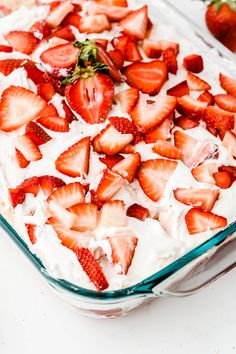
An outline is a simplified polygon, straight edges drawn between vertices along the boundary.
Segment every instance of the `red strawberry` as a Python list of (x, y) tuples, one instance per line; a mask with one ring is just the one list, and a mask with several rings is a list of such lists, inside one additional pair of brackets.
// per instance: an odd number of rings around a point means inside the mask
[(29, 90), (22, 87), (16, 86), (10, 86), (3, 91), (1, 100), (0, 105), (0, 129), (4, 131), (10, 131), (18, 128), (24, 124), (36, 118), (45, 107), (46, 103), (42, 98)]
[(180, 118), (179, 116), (177, 120), (176, 121), (176, 125), (180, 127), (184, 130), (192, 129), (193, 128), (199, 125), (199, 123), (193, 120), (192, 120), (189, 118), (182, 116)]
[(170, 142), (163, 140), (157, 140), (153, 147), (153, 151), (160, 155), (160, 156), (165, 157), (171, 159), (180, 159), (181, 153), (179, 149), (171, 144)]
[(5, 76), (7, 76), (16, 69), (23, 66), (24, 63), (26, 62), (25, 59), (2, 59), (4, 60), (0, 60), (0, 72)]
[(175, 161), (166, 160), (162, 159), (151, 159), (153, 160), (142, 161), (137, 177), (139, 181), (141, 187), (145, 194), (152, 200), (157, 202), (161, 197), (164, 191), (167, 182), (176, 169), (178, 163)]
[(62, 103), (65, 114), (65, 118), (70, 124), (74, 119), (75, 121), (75, 117), (71, 110), (67, 104), (65, 100), (62, 100)]
[(34, 195), (34, 196), (38, 196), (37, 195), (39, 191), (39, 182), (38, 177), (34, 176), (26, 179), (17, 187), (17, 189), (23, 191), (26, 195), (26, 193), (30, 193)]
[(124, 56), (120, 49), (115, 49), (110, 51), (109, 50), (108, 54), (117, 68), (117, 69), (121, 69), (123, 67), (124, 63)]
[(223, 189), (226, 189), (230, 187), (232, 183), (231, 176), (229, 172), (225, 171), (226, 172), (215, 172), (213, 175), (214, 181), (215, 179), (215, 183), (219, 188)]
[(217, 105), (221, 108), (227, 111), (233, 112), (236, 113), (236, 97), (232, 96), (233, 95), (223, 94), (217, 94), (219, 95), (215, 95), (214, 98)]
[(213, 184), (215, 183), (213, 176), (212, 178), (213, 173), (216, 168), (216, 164), (210, 163), (212, 164), (203, 164), (193, 168), (191, 172), (194, 178), (199, 182)]
[(146, 93), (152, 96), (158, 94), (161, 88), (167, 79), (167, 64), (159, 60), (155, 60), (150, 62), (136, 62), (129, 65), (124, 68), (124, 74), (127, 78), (127, 83), (132, 87), (138, 88), (141, 92)]
[(147, 31), (148, 19), (148, 9), (147, 5), (139, 9), (133, 11), (121, 21), (119, 22), (119, 26), (121, 27), (124, 34), (128, 36), (137, 38), (138, 39), (144, 39)]
[(99, 291), (104, 290), (109, 287), (109, 285), (98, 262), (95, 259), (91, 252), (86, 248), (79, 248), (77, 251), (77, 257), (83, 269), (88, 276), (90, 280), (95, 286)]
[(125, 17), (130, 14), (131, 10), (130, 9), (126, 7), (116, 6), (110, 5), (112, 6), (108, 6), (104, 4), (95, 4), (93, 3), (88, 9), (88, 14), (91, 15), (98, 15), (102, 14), (106, 15), (109, 20), (112, 21), (119, 21), (123, 19)]
[(114, 86), (112, 80), (105, 74), (98, 73), (93, 76), (87, 79), (80, 79), (74, 82), (66, 91), (66, 95), (67, 101), (70, 107), (80, 115), (87, 123), (92, 124), (100, 123), (104, 121), (110, 109), (111, 109), (114, 92)]
[(59, 225), (60, 226), (67, 229), (71, 229), (75, 223), (77, 217), (76, 216), (76, 215), (70, 212), (61, 206), (56, 203), (52, 200), (48, 203), (47, 208), (48, 206), (48, 212), (51, 217), (48, 221), (51, 224)]
[(204, 66), (203, 60), (201, 56), (202, 55), (192, 54), (190, 55), (185, 57), (183, 62), (183, 66), (187, 69), (186, 70), (190, 71), (194, 73), (200, 73), (202, 70), (203, 72)]
[(40, 56), (40, 58), (43, 62), (52, 66), (52, 67), (63, 68), (67, 68), (76, 63), (77, 58), (79, 51), (79, 49), (75, 47), (70, 43), (65, 43), (67, 44), (62, 44), (48, 49), (43, 52)]
[(100, 44), (105, 50), (107, 49), (108, 41), (107, 39), (101, 38), (96, 38), (95, 41), (96, 44)]
[(36, 21), (30, 28), (30, 31), (33, 32), (36, 37), (42, 39), (49, 36), (51, 34), (51, 30), (45, 21), (46, 20), (38, 20), (40, 21)]
[(40, 145), (48, 142), (51, 138), (39, 125), (34, 122), (31, 121), (26, 125), (25, 132), (28, 137), (37, 145)]
[(140, 205), (135, 203), (136, 204), (131, 205), (127, 210), (127, 216), (135, 218), (140, 220), (143, 221), (147, 218), (150, 217), (149, 210), (146, 208)]
[(130, 39), (129, 38), (126, 45), (125, 56), (125, 60), (128, 61), (133, 62), (142, 60), (142, 57), (139, 50), (137, 45), (134, 40)]
[(58, 116), (58, 112), (55, 106), (51, 103), (49, 103), (40, 113), (40, 117), (45, 117), (43, 118), (50, 117)]
[(93, 144), (95, 151), (100, 152), (102, 152), (108, 155), (115, 155), (120, 152), (123, 148), (124, 147), (133, 140), (133, 135), (131, 134), (123, 134), (118, 131), (112, 124), (108, 124), (93, 140)]
[(112, 40), (112, 44), (114, 48), (119, 50), (121, 51), (123, 55), (125, 55), (127, 42), (129, 38), (129, 37), (124, 35), (122, 36), (116, 37)]
[(134, 179), (138, 169), (141, 159), (141, 157), (139, 153), (137, 152), (133, 154), (124, 159), (115, 165), (112, 169), (112, 170), (124, 178), (128, 180), (129, 183), (133, 182)]
[(83, 176), (88, 173), (89, 166), (90, 146), (90, 137), (85, 137), (74, 144), (68, 148), (68, 149), (61, 153), (55, 162), (56, 169), (60, 172), (71, 177), (78, 177)]
[(81, 17), (78, 13), (74, 12), (70, 12), (64, 19), (62, 24), (64, 25), (62, 26), (68, 26), (66, 27), (73, 26), (77, 28), (79, 28), (81, 19)]
[(38, 38), (35, 37), (33, 33), (26, 31), (12, 31), (5, 35), (6, 39), (11, 46), (14, 50), (28, 55), (32, 53), (36, 47), (39, 41)]
[(163, 51), (163, 57), (162, 55), (163, 60), (167, 65), (168, 72), (172, 73), (172, 74), (176, 75), (178, 68), (178, 62), (176, 56), (176, 52), (174, 48), (169, 47)]
[(11, 46), (9, 46), (1, 44), (0, 47), (0, 52), (12, 52), (13, 50)]
[(123, 274), (127, 274), (129, 268), (132, 262), (132, 260), (134, 256), (135, 249), (137, 245), (138, 241), (137, 237), (132, 235), (132, 236), (124, 234), (119, 234), (108, 238), (112, 251), (112, 260), (113, 264), (118, 264), (121, 268), (121, 273)]
[(224, 227), (227, 225), (227, 219), (224, 217), (214, 214), (211, 212), (207, 212), (194, 208), (193, 208), (189, 210), (185, 216), (185, 220), (187, 228), (188, 228), (189, 234), (194, 234), (211, 230)]
[(25, 224), (25, 226), (27, 230), (28, 236), (32, 244), (35, 244), (37, 241), (35, 233), (36, 225), (34, 224)]
[(30, 162), (26, 159), (22, 153), (17, 149), (15, 149), (15, 154), (17, 162), (20, 168), (24, 168), (28, 166)]
[(103, 176), (98, 185), (96, 193), (97, 195), (98, 200), (103, 201), (101, 202), (108, 201), (121, 189), (126, 180), (119, 175), (115, 173), (108, 170), (105, 170)]
[(148, 39), (144, 39), (142, 46), (143, 49), (147, 57), (148, 56), (150, 58), (158, 58), (163, 54), (161, 53), (169, 48), (173, 48), (176, 54), (178, 54), (179, 50), (179, 44), (174, 42), (165, 41), (163, 40), (155, 41)]
[(103, 4), (107, 6), (113, 6), (128, 7), (128, 5), (127, 0), (95, 0), (96, 3)]
[(47, 101), (50, 101), (54, 95), (55, 93), (55, 91), (53, 85), (50, 83), (42, 83), (37, 85), (37, 91), (40, 96)]
[(227, 130), (224, 136), (222, 144), (228, 151), (232, 156), (236, 158), (236, 135), (232, 132)]
[(119, 200), (113, 200), (107, 202), (103, 204), (101, 211), (100, 220), (102, 228), (103, 227), (118, 227), (127, 226), (127, 219), (123, 201)]
[(180, 97), (184, 96), (189, 95), (189, 88), (187, 84), (187, 80), (183, 81), (171, 88), (167, 90), (167, 94), (171, 96)]
[[(45, 74), (44, 72), (38, 69), (34, 62), (27, 61), (24, 65), (23, 64), (25, 70), (27, 73), (27, 77), (33, 81), (35, 85), (39, 84), (44, 83), (45, 79), (44, 81)], [(47, 73), (46, 75), (48, 75)]]
[(72, 183), (68, 183), (70, 184), (60, 186), (50, 194), (48, 198), (48, 203), (52, 200), (56, 203), (65, 208), (69, 208), (76, 204), (80, 203), (84, 203), (84, 190), (82, 185), (78, 182), (74, 182)]
[(41, 117), (37, 119), (37, 122), (44, 126), (46, 128), (53, 131), (60, 132), (68, 132), (69, 130), (69, 125), (68, 121), (64, 118), (61, 118), (57, 116), (51, 116), (45, 117), (47, 116), (41, 116)]
[(140, 97), (138, 103), (133, 109), (130, 114), (132, 120), (135, 125), (144, 133), (153, 128), (161, 125), (164, 121), (174, 110), (176, 106), (176, 98), (171, 96), (161, 96), (156, 99), (153, 103), (149, 104), (144, 97)]
[(180, 202), (184, 204), (189, 205), (196, 208), (199, 208), (204, 211), (211, 211), (216, 201), (219, 197), (219, 190), (204, 189), (196, 188), (197, 189), (191, 188), (177, 188), (177, 189), (173, 191), (175, 198)]
[(57, 5), (50, 8), (50, 11), (47, 17), (46, 18), (46, 22), (51, 28), (55, 28), (59, 25), (60, 25), (63, 20), (67, 15), (69, 13), (73, 11), (74, 7), (71, 2), (72, 1), (64, 1), (62, 2), (58, 2)]
[(220, 72), (219, 78), (221, 86), (227, 93), (228, 94), (232, 95), (232, 96), (236, 97), (236, 79), (234, 79), (221, 73)]
[(223, 110), (217, 107), (213, 106), (208, 106), (205, 110), (203, 119), (206, 123), (207, 125), (217, 129), (230, 130), (234, 128), (234, 114)]
[(15, 148), (20, 151), (23, 156), (24, 156), (26, 160), (31, 161), (36, 161), (42, 158), (42, 155), (37, 145), (25, 134), (24, 135), (18, 136), (15, 141)]
[(131, 144), (129, 144), (125, 146), (121, 151), (122, 154), (131, 154), (135, 152), (134, 146)]
[(170, 132), (171, 129), (173, 125), (173, 122), (169, 119), (165, 119), (163, 123), (159, 126), (147, 132), (144, 137), (145, 141), (148, 145), (150, 143), (154, 143), (158, 140), (167, 140), (171, 137)]
[[(63, 41), (59, 41), (59, 39), (65, 40), (70, 42), (75, 40), (75, 37), (72, 31), (72, 30), (71, 26), (67, 25), (69, 26), (62, 27), (56, 30), (52, 33), (51, 38), (53, 39), (53, 43), (56, 45), (53, 45), (54, 47), (61, 44), (65, 44), (67, 43)], [(50, 39), (50, 45), (51, 43), (52, 39), (51, 41)], [(57, 39), (57, 41), (54, 40)]]
[(139, 93), (138, 89), (134, 88), (130, 88), (116, 94), (115, 97), (115, 98), (120, 104), (121, 111), (124, 113), (126, 113), (130, 114), (131, 111), (137, 102), (139, 97)]
[(98, 220), (98, 208), (96, 204), (88, 203), (81, 203), (83, 204), (78, 204), (74, 205), (68, 209), (68, 210), (76, 215), (76, 218), (72, 228), (77, 231), (88, 231), (93, 230), (96, 228)]
[(52, 193), (54, 189), (65, 185), (65, 182), (61, 179), (57, 177), (48, 175), (45, 175), (38, 177), (39, 183), (43, 191), (46, 196)]
[(104, 48), (103, 46), (98, 43), (96, 44), (97, 50), (97, 60), (103, 63), (108, 67), (109, 73), (114, 80), (118, 82), (122, 82), (126, 79), (124, 75), (122, 75), (115, 65), (108, 53)]
[(202, 102), (207, 102), (208, 105), (213, 105), (214, 103), (214, 98), (212, 94), (208, 91), (204, 91), (203, 93), (199, 95), (198, 100)]
[(99, 210), (100, 208), (101, 210), (101, 208), (104, 203), (104, 201), (99, 200), (97, 194), (95, 190), (90, 190), (91, 200), (91, 202), (97, 205)]
[(16, 188), (15, 189), (11, 188), (9, 190), (9, 196), (12, 207), (15, 208), (18, 204), (22, 204), (24, 202), (25, 198), (25, 194), (23, 190), (20, 190)]
[(189, 96), (184, 96), (178, 99), (178, 106), (177, 108), (178, 110), (181, 114), (189, 116), (190, 118), (198, 120), (201, 119), (204, 113), (205, 108), (207, 107), (207, 104), (208, 103), (199, 101)]
[(219, 167), (219, 172), (228, 172), (231, 176), (232, 184), (236, 179), (236, 167), (234, 166), (227, 166), (223, 165)]
[(218, 136), (218, 132), (217, 129), (209, 126), (206, 126), (207, 130), (213, 135), (217, 137)]
[(112, 169), (114, 165), (115, 166), (118, 163), (124, 159), (123, 156), (119, 155), (114, 155), (116, 156), (109, 156), (99, 157), (99, 160), (106, 165), (108, 169)]
[(111, 25), (106, 15), (101, 14), (101, 15), (90, 15), (85, 16), (82, 18), (81, 19), (79, 27), (79, 31), (82, 33), (100, 33), (106, 30), (110, 30), (111, 29)]
[(190, 90), (191, 91), (201, 91), (210, 90), (211, 88), (211, 86), (205, 81), (200, 78), (189, 71), (188, 70), (187, 77), (187, 83)]
[(116, 130), (123, 134), (132, 134), (133, 136), (132, 144), (136, 144), (142, 140), (142, 136), (141, 134), (136, 127), (129, 119), (121, 117), (110, 117), (109, 120)]
[(87, 233), (83, 233), (73, 230), (69, 230), (58, 225), (54, 224), (53, 228), (57, 234), (58, 237), (61, 241), (62, 245), (70, 249), (76, 253), (78, 249), (82, 247), (88, 247), (90, 241), (93, 240), (93, 236), (91, 234)]

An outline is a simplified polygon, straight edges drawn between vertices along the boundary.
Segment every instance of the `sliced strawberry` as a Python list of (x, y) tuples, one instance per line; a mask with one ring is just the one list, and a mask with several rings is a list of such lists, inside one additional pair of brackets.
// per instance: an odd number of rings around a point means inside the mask
[(129, 38), (129, 37), (124, 35), (122, 36), (116, 37), (112, 40), (112, 44), (114, 48), (120, 50), (123, 54), (124, 56), (126, 51), (127, 42)]
[(223, 189), (226, 189), (230, 187), (232, 183), (231, 176), (229, 172), (225, 171), (226, 172), (215, 172), (213, 175), (214, 181), (215, 179), (215, 183), (219, 188)]
[(39, 125), (32, 121), (26, 125), (25, 132), (28, 137), (38, 146), (42, 144), (47, 143), (51, 138)]
[(121, 151), (122, 154), (131, 154), (135, 152), (134, 146), (131, 144), (129, 144), (125, 146)]
[(95, 41), (96, 44), (100, 44), (105, 50), (107, 50), (108, 42), (108, 40), (103, 38), (96, 38)]
[(55, 166), (58, 171), (62, 173), (71, 177), (78, 177), (83, 176), (88, 173), (89, 166), (90, 146), (90, 137), (85, 137), (80, 140), (68, 148), (68, 149), (61, 153), (55, 162)]
[(74, 12), (70, 12), (64, 19), (63, 22), (63, 26), (73, 26), (77, 28), (79, 28), (81, 19), (81, 17), (78, 13)]
[(0, 52), (12, 52), (13, 50), (11, 46), (9, 46), (1, 44), (0, 47)]
[(100, 152), (102, 152), (108, 155), (115, 155), (120, 152), (123, 148), (124, 147), (133, 140), (133, 135), (131, 134), (123, 134), (118, 131), (112, 124), (108, 124), (93, 140), (93, 144), (95, 151)]
[(184, 131), (185, 130), (191, 129), (199, 125), (199, 122), (194, 121), (189, 118), (182, 116), (181, 117), (177, 117), (179, 118), (175, 121), (177, 126), (181, 127)]
[(236, 135), (232, 132), (227, 130), (224, 136), (222, 144), (228, 151), (232, 156), (236, 158)]
[(147, 31), (148, 19), (148, 9), (147, 5), (146, 5), (141, 8), (133, 11), (121, 21), (120, 20), (119, 25), (122, 29), (123, 33), (128, 36), (137, 38), (138, 39), (144, 39)]
[(148, 209), (140, 205), (135, 203), (136, 204), (131, 205), (127, 210), (127, 216), (135, 218), (140, 220), (143, 221), (147, 218), (150, 217), (150, 214)]
[(108, 54), (112, 60), (115, 65), (117, 69), (121, 69), (123, 67), (124, 63), (124, 56), (120, 49), (115, 49), (110, 51), (109, 50)]
[(135, 125), (144, 133), (153, 128), (161, 125), (164, 121), (174, 110), (176, 106), (176, 98), (171, 96), (161, 96), (156, 99), (153, 103), (149, 104), (144, 97), (140, 97), (138, 103), (133, 109), (130, 114), (132, 120)]
[(42, 155), (37, 145), (25, 134), (24, 135), (18, 136), (15, 141), (15, 148), (20, 151), (23, 156), (24, 156), (26, 160), (31, 161), (36, 161), (42, 158)]
[(123, 156), (119, 155), (111, 156), (107, 156), (107, 155), (103, 157), (99, 157), (99, 160), (106, 165), (108, 169), (112, 169), (115, 165), (124, 159)]
[(232, 96), (233, 95), (223, 94), (217, 94), (219, 95), (215, 95), (214, 98), (217, 105), (221, 108), (227, 111), (233, 112), (236, 113), (236, 97)]
[(188, 228), (189, 234), (194, 234), (211, 230), (224, 227), (227, 225), (227, 219), (224, 217), (214, 214), (211, 212), (207, 212), (194, 208), (193, 208), (189, 210), (185, 216), (185, 220), (187, 228)]
[(202, 102), (207, 102), (207, 105), (213, 105), (214, 103), (214, 98), (212, 94), (208, 91), (204, 91), (203, 93), (199, 95), (198, 100)]
[(207, 130), (213, 135), (217, 137), (218, 136), (218, 132), (217, 129), (209, 126), (206, 126)]
[(219, 197), (219, 190), (215, 189), (215, 190), (208, 189), (192, 188), (177, 188), (177, 189), (173, 191), (175, 198), (180, 202), (184, 204), (189, 205), (196, 208), (199, 208), (204, 211), (211, 211), (216, 201)]
[(180, 159), (181, 153), (179, 149), (171, 144), (170, 142), (163, 140), (157, 140), (153, 147), (153, 151), (160, 155), (160, 156), (165, 157), (171, 159)]
[(84, 190), (82, 185), (78, 182), (73, 182), (66, 185), (61, 186), (59, 187), (50, 194), (48, 198), (48, 203), (52, 200), (56, 203), (65, 208), (69, 208), (76, 204), (83, 203), (84, 203)]
[(174, 42), (171, 42), (163, 40), (155, 41), (148, 39), (144, 39), (142, 47), (146, 55), (150, 58), (158, 58), (163, 54), (161, 53), (169, 48), (173, 48), (176, 54), (178, 54), (179, 50), (179, 44)]
[(45, 108), (40, 112), (40, 117), (45, 117), (43, 118), (50, 117), (58, 116), (58, 112), (55, 106), (51, 103), (50, 103), (48, 104), (47, 104)]
[(91, 234), (87, 233), (82, 233), (77, 231), (71, 230), (69, 230), (58, 225), (53, 224), (53, 228), (57, 234), (58, 237), (61, 241), (62, 245), (66, 247), (75, 252), (77, 252), (78, 249), (82, 247), (88, 247), (90, 241), (94, 239), (94, 238)]
[(102, 206), (104, 203), (104, 201), (99, 200), (99, 199), (95, 190), (90, 190), (91, 200), (91, 202), (97, 205), (99, 210), (100, 210)]
[(153, 159), (151, 160), (143, 161), (137, 175), (140, 185), (145, 194), (152, 200), (157, 202), (161, 197), (164, 191), (166, 184), (171, 176), (174, 172), (176, 168), (178, 163), (175, 161), (166, 160), (162, 159)]
[(228, 172), (231, 176), (232, 184), (236, 179), (236, 167), (234, 166), (227, 166), (224, 165), (220, 166), (218, 170), (220, 171), (218, 172)]
[(47, 116), (49, 117), (42, 116), (41, 117), (37, 119), (37, 122), (44, 126), (46, 128), (53, 131), (60, 132), (68, 132), (69, 130), (69, 125), (68, 121), (64, 118), (61, 118), (57, 116)]
[(37, 241), (35, 233), (36, 225), (34, 224), (25, 224), (25, 225), (29, 239), (32, 244), (35, 244)]
[(88, 231), (93, 230), (96, 228), (98, 220), (98, 208), (96, 204), (88, 203), (81, 203), (83, 204), (78, 204), (74, 205), (68, 209), (68, 210), (76, 215), (76, 218), (72, 228), (77, 231)]
[(38, 38), (36, 38), (32, 32), (24, 31), (10, 31), (12, 32), (8, 32), (8, 33), (5, 37), (8, 42), (14, 50), (28, 55), (32, 53), (36, 47), (39, 41)]
[(71, 2), (72, 1), (65, 1), (61, 2), (58, 2), (57, 6), (53, 7), (51, 7), (50, 11), (47, 17), (46, 18), (46, 22), (51, 28), (55, 28), (59, 25), (60, 25), (63, 20), (67, 15), (69, 13), (73, 11), (74, 7)]
[(43, 52), (40, 56), (40, 58), (43, 62), (52, 66), (53, 67), (63, 68), (67, 68), (76, 63), (77, 58), (79, 51), (79, 49), (75, 47), (70, 43), (65, 43), (67, 44), (62, 44), (48, 49)]
[(27, 73), (27, 77), (33, 81), (35, 85), (39, 84), (44, 83), (44, 79), (45, 73), (39, 69), (37, 67), (34, 62), (27, 61), (24, 65), (23, 64), (25, 70)]
[(51, 100), (55, 93), (55, 90), (52, 84), (50, 83), (42, 83), (37, 85), (37, 91), (38, 93), (44, 100), (49, 101)]
[(137, 102), (139, 97), (139, 93), (138, 89), (134, 88), (130, 88), (116, 94), (115, 97), (115, 98), (120, 103), (121, 111), (124, 113), (128, 113), (129, 115), (131, 111)]
[(141, 161), (141, 157), (139, 153), (137, 152), (133, 154), (124, 159), (115, 165), (112, 169), (112, 170), (124, 178), (128, 180), (129, 183), (133, 182), (134, 179), (136, 175), (139, 165)]
[(236, 79), (234, 79), (221, 73), (220, 72), (219, 78), (221, 86), (227, 93), (228, 94), (233, 96), (236, 97)]
[(4, 131), (10, 131), (18, 128), (24, 124), (36, 118), (45, 107), (46, 103), (42, 98), (31, 91), (22, 87), (16, 86), (10, 86), (3, 91), (1, 100), (0, 105), (0, 129)]
[(151, 143), (155, 143), (158, 140), (167, 140), (171, 137), (170, 132), (170, 131), (173, 126), (173, 122), (169, 119), (165, 119), (163, 123), (159, 126), (149, 131), (144, 135), (144, 139), (147, 144)]
[(100, 14), (102, 15), (95, 15), (85, 16), (82, 18), (81, 19), (79, 27), (79, 31), (82, 33), (100, 33), (106, 30), (110, 30), (111, 29), (111, 25), (106, 15)]
[(10, 188), (9, 191), (9, 197), (12, 207), (15, 208), (18, 204), (22, 204), (24, 202), (25, 198), (25, 194), (23, 190), (20, 190), (16, 188)]
[(125, 60), (128, 61), (133, 62), (142, 60), (142, 57), (139, 50), (137, 45), (135, 41), (131, 39), (128, 39), (126, 46), (125, 55)]
[(113, 5), (109, 6), (102, 4), (95, 4), (93, 3), (88, 9), (88, 14), (91, 15), (98, 15), (102, 14), (106, 15), (109, 20), (112, 21), (119, 21), (131, 13), (131, 9), (127, 8), (128, 7), (115, 6)]
[(163, 51), (163, 57), (162, 55), (163, 60), (167, 65), (168, 72), (172, 73), (172, 74), (176, 75), (178, 68), (178, 63), (176, 55), (176, 52), (174, 48), (169, 47)]
[(2, 59), (4, 60), (0, 60), (0, 71), (4, 76), (8, 76), (10, 74), (16, 69), (23, 66), (24, 63), (26, 62), (25, 59)]
[(207, 125), (217, 129), (230, 130), (234, 128), (234, 114), (223, 110), (217, 107), (213, 106), (208, 106), (205, 110), (203, 119), (206, 123)]
[(108, 170), (105, 170), (103, 176), (98, 185), (96, 193), (97, 195), (98, 200), (103, 201), (101, 202), (108, 201), (121, 189), (121, 188), (124, 184), (126, 180), (119, 175), (115, 173)]
[(22, 153), (17, 149), (15, 149), (15, 154), (17, 162), (20, 168), (24, 168), (28, 166), (30, 162), (26, 159)]
[(38, 177), (34, 176), (26, 179), (17, 187), (17, 189), (23, 191), (25, 193), (30, 193), (34, 195), (34, 196), (38, 196), (37, 195), (39, 191), (39, 182)]
[(202, 102), (195, 99), (190, 96), (183, 96), (178, 99), (178, 106), (177, 108), (180, 113), (181, 114), (186, 115), (193, 119), (199, 120), (203, 117), (204, 111), (207, 106), (207, 104), (206, 102)]
[[(143, 140), (142, 135), (138, 130), (136, 126), (127, 118), (119, 117), (110, 117), (109, 120), (116, 130), (123, 134), (132, 134), (133, 136), (132, 144), (134, 144), (134, 145)], [(126, 148), (127, 144), (126, 146), (124, 148)], [(123, 147), (122, 150), (123, 151)]]
[(99, 264), (95, 259), (91, 252), (86, 248), (79, 248), (77, 251), (77, 257), (83, 269), (88, 276), (90, 280), (95, 286), (99, 291), (104, 290), (109, 286), (108, 282), (103, 273), (102, 269)]
[(204, 67), (204, 65), (203, 60), (201, 55), (193, 54), (188, 56), (187, 56), (184, 58), (183, 65), (186, 69), (186, 70), (190, 71), (194, 73), (199, 73), (203, 71)]
[(87, 79), (80, 79), (74, 82), (66, 92), (66, 98), (68, 103), (70, 107), (80, 115), (87, 123), (92, 124), (100, 123), (104, 121), (108, 113), (111, 108), (113, 99), (114, 91), (114, 86), (112, 80), (107, 75), (99, 73)]
[(101, 211), (100, 221), (102, 227), (118, 227), (127, 226), (127, 219), (124, 204), (124, 202), (120, 200), (113, 200), (107, 202), (103, 204)]
[(30, 31), (33, 32), (36, 37), (42, 39), (49, 36), (51, 33), (51, 29), (47, 24), (45, 20), (38, 20), (40, 21), (36, 21), (30, 28)]
[(59, 225), (64, 228), (69, 229), (71, 229), (74, 224), (76, 220), (77, 216), (56, 203), (52, 200), (48, 203), (48, 211), (52, 218), (54, 224)]
[(65, 100), (63, 100), (62, 102), (64, 113), (65, 111), (65, 119), (70, 123), (74, 120), (76, 119), (74, 115), (71, 110), (67, 104)]
[(136, 62), (129, 65), (124, 68), (124, 74), (127, 79), (127, 83), (132, 87), (138, 88), (141, 92), (146, 93), (152, 96), (158, 94), (161, 88), (167, 79), (167, 67), (165, 62), (159, 60), (155, 60), (150, 62)]
[(216, 165), (212, 163), (210, 164), (202, 164), (198, 166), (193, 168), (191, 172), (193, 176), (198, 182), (205, 183), (214, 184), (215, 182), (214, 178), (213, 177), (213, 173), (216, 168)]
[(126, 235), (122, 234), (119, 234), (108, 238), (112, 251), (112, 260), (113, 264), (118, 264), (121, 268), (121, 273), (123, 274), (127, 274), (129, 268), (132, 262), (137, 244), (139, 239), (135, 236)]
[(128, 7), (128, 5), (127, 0), (95, 0), (96, 3), (103, 4), (107, 6), (113, 6)]
[[(50, 42), (50, 47), (54, 47), (59, 45), (66, 44), (66, 40), (70, 42), (75, 40), (75, 35), (73, 34), (71, 26), (67, 25), (69, 26), (62, 27), (53, 32), (51, 36)], [(52, 44), (53, 42), (53, 46)]]
[(39, 183), (45, 195), (47, 196), (52, 193), (54, 189), (65, 185), (65, 182), (61, 179), (57, 177), (48, 175), (45, 175), (38, 177)]
[(187, 83), (190, 90), (191, 91), (201, 91), (210, 90), (211, 88), (211, 86), (205, 81), (192, 73), (193, 72), (188, 71), (187, 76)]
[(171, 96), (180, 97), (184, 96), (189, 95), (189, 88), (187, 84), (187, 80), (183, 81), (171, 88), (167, 90), (167, 94)]

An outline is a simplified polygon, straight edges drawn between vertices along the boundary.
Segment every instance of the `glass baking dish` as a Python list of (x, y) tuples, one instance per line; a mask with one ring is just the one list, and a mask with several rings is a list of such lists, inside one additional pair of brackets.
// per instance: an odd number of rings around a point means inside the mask
[[(0, 215), (0, 225), (31, 261), (45, 279), (55, 291), (65, 302), (71, 305), (80, 313), (92, 317), (106, 318), (124, 315), (135, 308), (157, 297), (174, 296), (185, 296), (193, 294), (209, 284), (236, 266), (236, 232), (236, 221), (217, 233), (211, 238), (172, 263), (151, 276), (132, 286), (118, 290), (99, 292), (80, 287), (65, 280), (56, 278), (49, 274), (39, 258), (33, 254), (26, 243), (15, 230), (13, 226), (9, 224), (4, 215)], [(203, 34), (201, 30), (194, 25), (183, 15), (179, 11), (175, 9), (165, 0), (156, 0), (154, 1), (145, 1), (149, 6), (150, 17), (152, 21), (160, 21), (167, 24), (174, 24), (176, 31), (191, 42), (203, 52), (212, 57), (212, 61), (217, 61), (220, 66), (225, 68), (231, 75), (236, 75), (236, 68), (235, 57), (230, 51), (209, 35)], [(144, 4), (144, 1), (140, 0), (135, 2), (140, 5)]]

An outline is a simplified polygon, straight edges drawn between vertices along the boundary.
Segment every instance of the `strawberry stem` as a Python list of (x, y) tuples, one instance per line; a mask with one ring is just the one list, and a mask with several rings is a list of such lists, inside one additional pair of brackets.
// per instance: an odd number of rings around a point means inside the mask
[(207, 3), (208, 6), (213, 5), (215, 5), (216, 10), (218, 11), (221, 7), (223, 4), (227, 4), (231, 9), (232, 11), (236, 11), (236, 1), (234, 0), (201, 0), (206, 3)]

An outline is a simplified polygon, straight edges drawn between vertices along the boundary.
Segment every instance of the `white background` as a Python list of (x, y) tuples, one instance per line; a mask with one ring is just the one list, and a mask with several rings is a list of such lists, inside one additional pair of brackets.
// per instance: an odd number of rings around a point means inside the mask
[[(81, 317), (61, 303), (55, 296), (42, 278), (25, 257), (5, 234), (1, 232), (0, 237), (0, 354), (28, 354), (55, 353), (59, 354), (80, 353), (86, 354), (99, 353), (105, 354), (109, 353), (118, 354), (122, 353), (149, 354), (153, 353), (174, 354), (236, 354), (236, 272), (233, 271), (199, 294), (194, 296), (182, 299), (159, 299), (125, 317), (109, 320), (94, 320)], [(197, 1), (186, 0), (178, 1), (179, 5), (198, 23), (203, 23), (202, 14), (202, 4)], [(171, 0), (172, 4), (176, 4), (177, 0)]]

